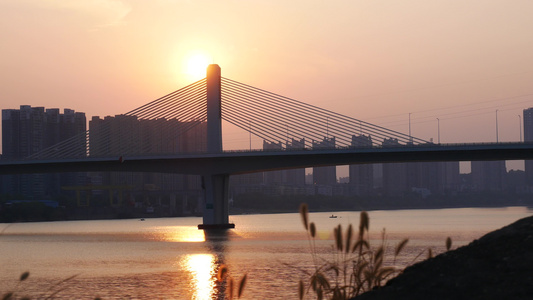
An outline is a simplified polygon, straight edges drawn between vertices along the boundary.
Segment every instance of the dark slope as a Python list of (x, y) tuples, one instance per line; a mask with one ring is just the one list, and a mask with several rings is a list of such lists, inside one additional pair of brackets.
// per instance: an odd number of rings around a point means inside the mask
[(533, 299), (533, 216), (519, 220), (512, 224), (490, 233), (464, 247), (445, 253), (407, 268), (402, 274), (388, 282), (386, 286), (364, 294), (354, 299), (360, 300), (395, 299), (407, 299), (411, 300), (422, 299)]

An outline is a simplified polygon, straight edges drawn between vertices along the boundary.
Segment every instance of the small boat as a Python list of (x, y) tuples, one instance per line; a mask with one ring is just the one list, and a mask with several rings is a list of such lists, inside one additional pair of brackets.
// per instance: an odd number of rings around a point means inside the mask
[(328, 217), (330, 218), (337, 218), (337, 216), (332, 214), (332, 215)]

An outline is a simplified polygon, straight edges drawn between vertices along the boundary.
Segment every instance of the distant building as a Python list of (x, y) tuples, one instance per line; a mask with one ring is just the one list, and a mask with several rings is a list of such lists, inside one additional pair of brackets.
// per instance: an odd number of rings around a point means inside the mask
[(505, 161), (471, 161), (471, 168), (472, 182), (473, 186), (476, 191), (503, 191), (505, 187), (504, 185), (505, 181), (506, 170)]
[[(524, 142), (533, 142), (533, 108), (523, 109), (523, 118), (524, 138)], [(533, 187), (533, 160), (525, 160), (525, 176), (526, 184)]]
[(415, 162), (411, 163), (406, 163), (407, 179), (407, 185), (408, 189), (419, 188), (428, 190), (432, 194), (441, 194), (456, 191), (459, 185), (459, 162)]
[[(283, 183), (283, 171), (266, 171), (268, 172), (264, 172), (264, 183), (268, 185), (279, 185)], [(283, 149), (282, 144), (281, 142), (277, 142), (279, 143), (273, 142), (263, 141), (263, 150), (281, 150)]]
[(440, 162), (438, 163), (440, 167), (439, 170), (440, 183), (439, 187), (438, 192), (443, 193), (453, 193), (458, 191), (460, 187), (461, 183), (460, 176), (460, 165), (458, 161), (454, 161), (450, 162)]
[[(283, 170), (283, 183), (288, 185), (297, 186), (305, 186), (305, 168), (296, 168), (298, 169)], [(305, 138), (298, 140), (293, 138), (286, 143), (286, 149), (290, 151), (291, 150), (305, 150)]]
[[(407, 192), (416, 191), (423, 191), (430, 194), (440, 194), (456, 192), (460, 184), (459, 171), (459, 162), (412, 162), (410, 163), (386, 163), (382, 164), (382, 190), (387, 195), (399, 196)], [(384, 139), (383, 146), (400, 146), (398, 139)]]
[[(351, 186), (355, 189), (353, 194), (360, 195), (368, 195), (372, 193), (374, 186), (374, 164), (358, 164), (356, 165), (349, 165), (349, 182)], [(370, 135), (352, 135), (351, 147), (356, 148), (367, 148), (372, 147), (372, 139)]]
[[(337, 183), (336, 174), (336, 166), (327, 166), (325, 167), (313, 167), (313, 183), (317, 185), (327, 185), (332, 186)], [(335, 137), (328, 138), (326, 137), (321, 141), (312, 141), (312, 149), (335, 149)]]
[[(91, 156), (127, 155), (166, 154), (197, 152), (205, 152), (207, 148), (207, 139), (206, 122), (196, 121), (189, 121), (183, 122), (176, 119), (139, 119), (135, 116), (117, 115), (103, 118), (97, 116), (93, 117), (89, 123), (89, 152)], [(147, 205), (161, 205), (161, 197), (169, 198), (193, 199), (199, 203), (202, 193), (202, 187), (201, 176), (176, 174), (123, 172), (95, 172), (90, 174), (92, 181), (105, 186), (133, 186), (135, 197), (140, 198)], [(176, 203), (170, 203), (170, 207), (174, 207)]]
[[(407, 163), (382, 163), (382, 187), (385, 194), (391, 196), (395, 196), (402, 195), (408, 190), (407, 179)], [(382, 142), (383, 147), (395, 147), (400, 146), (398, 139), (392, 138), (387, 138)]]
[[(86, 118), (84, 113), (65, 108), (63, 115), (57, 108), (49, 109), (42, 107), (32, 107), (28, 105), (21, 105), (19, 109), (2, 109), (2, 143), (3, 159), (22, 159), (82, 133), (86, 131)], [(68, 174), (38, 174), (5, 176), (2, 181), (2, 192), (7, 194), (16, 195), (32, 199), (43, 199), (57, 196), (61, 193), (60, 186), (78, 184), (86, 180), (85, 173), (70, 173)], [(86, 152), (85, 138), (81, 136), (80, 140), (74, 140), (70, 143), (78, 144), (78, 154), (83, 156)], [(77, 145), (72, 145), (74, 150)]]

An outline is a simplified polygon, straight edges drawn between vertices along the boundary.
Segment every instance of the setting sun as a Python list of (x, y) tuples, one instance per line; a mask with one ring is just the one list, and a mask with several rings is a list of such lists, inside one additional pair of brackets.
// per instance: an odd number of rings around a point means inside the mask
[(206, 75), (206, 70), (210, 62), (207, 56), (202, 54), (195, 54), (187, 59), (186, 66), (186, 73), (191, 79), (198, 80), (205, 77)]

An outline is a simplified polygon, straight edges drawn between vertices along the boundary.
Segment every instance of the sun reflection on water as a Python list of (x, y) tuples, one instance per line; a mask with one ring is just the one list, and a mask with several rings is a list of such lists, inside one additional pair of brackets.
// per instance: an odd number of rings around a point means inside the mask
[(203, 230), (199, 230), (195, 227), (187, 226), (175, 226), (171, 227), (156, 228), (158, 239), (165, 241), (176, 242), (205, 242), (205, 236)]
[(189, 255), (186, 261), (187, 270), (192, 274), (192, 279), (190, 283), (190, 289), (192, 293), (192, 299), (196, 299), (200, 300), (207, 299), (214, 299), (216, 295), (216, 268), (217, 268), (215, 255), (210, 254), (192, 254), (194, 255)]

